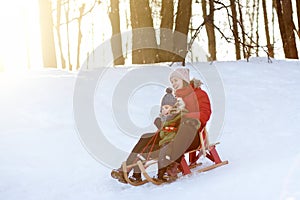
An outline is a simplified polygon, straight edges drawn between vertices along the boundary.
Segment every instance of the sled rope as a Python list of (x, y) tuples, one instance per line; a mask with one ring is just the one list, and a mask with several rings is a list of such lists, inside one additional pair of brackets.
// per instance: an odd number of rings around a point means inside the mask
[[(157, 130), (150, 140), (145, 146), (139, 154), (143, 154), (150, 144), (151, 144), (151, 147), (146, 159), (146, 161), (148, 161), (152, 152), (152, 151), (154, 147), (155, 142), (157, 138), (158, 134), (160, 131), (161, 130)], [(139, 159), (139, 157), (137, 157), (134, 161), (133, 163), (136, 163)]]
[(161, 131), (158, 130), (153, 137), (154, 137), (154, 140), (152, 144), (149, 152), (146, 160), (148, 161), (152, 152), (153, 149), (156, 141), (159, 134), (157, 134)]

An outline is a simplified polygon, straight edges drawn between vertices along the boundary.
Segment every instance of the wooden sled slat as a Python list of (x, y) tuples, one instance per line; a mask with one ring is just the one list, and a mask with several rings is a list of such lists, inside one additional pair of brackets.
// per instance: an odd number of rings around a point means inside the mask
[(124, 177), (128, 184), (129, 183), (131, 185), (135, 186), (139, 186), (144, 184), (148, 182), (147, 180), (143, 180), (139, 182), (135, 182), (131, 181), (128, 177), (126, 162), (123, 162), (122, 166), (123, 172)]
[(141, 161), (138, 161), (137, 163), (143, 175), (146, 179), (147, 181), (152, 183), (156, 185), (162, 185), (160, 184), (165, 183), (163, 182), (157, 181), (150, 177), (148, 173), (146, 171)]
[(221, 166), (228, 164), (228, 163), (227, 159), (226, 161), (224, 161), (220, 163), (216, 164), (203, 168), (199, 170), (197, 170), (198, 173), (205, 172)]
[[(139, 186), (144, 184), (148, 182), (150, 182), (156, 185), (160, 185), (162, 184), (169, 183), (171, 182), (158, 181), (154, 179), (149, 175), (144, 167), (142, 162), (140, 161), (138, 161), (137, 164), (142, 173), (145, 178), (146, 179), (141, 182), (136, 183), (129, 180), (127, 173), (124, 169), (126, 169), (126, 164), (123, 163), (123, 168), (125, 180), (130, 184), (134, 186)], [(198, 170), (196, 172), (200, 173), (208, 171), (224, 165), (228, 164), (228, 162), (227, 160), (220, 163), (209, 166)], [(191, 166), (191, 170), (193, 168), (195, 168), (199, 166), (203, 164), (201, 163), (198, 164), (194, 166)]]
[(197, 167), (202, 165), (202, 163), (195, 163), (197, 164), (190, 165), (189, 168), (192, 169), (197, 168)]
[[(205, 150), (209, 150), (219, 144), (220, 144), (220, 142), (216, 142), (216, 143), (208, 145), (205, 149)], [(203, 148), (199, 147), (195, 149), (187, 152), (185, 153), (190, 153), (198, 151), (201, 152), (203, 152)]]
[[(152, 165), (157, 163), (157, 159), (153, 159), (149, 161), (141, 161), (142, 163), (145, 167), (146, 168), (147, 168)], [(132, 164), (126, 166), (128, 170), (129, 169), (130, 169), (136, 166), (138, 166), (138, 164), (136, 163)]]

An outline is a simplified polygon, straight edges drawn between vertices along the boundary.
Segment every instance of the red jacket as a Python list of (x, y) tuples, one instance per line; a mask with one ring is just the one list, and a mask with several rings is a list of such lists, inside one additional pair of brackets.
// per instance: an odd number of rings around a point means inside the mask
[(175, 93), (176, 97), (181, 97), (185, 103), (185, 106), (189, 113), (185, 114), (185, 117), (199, 119), (201, 123), (201, 127), (203, 128), (205, 126), (211, 115), (211, 107), (210, 102), (208, 96), (206, 92), (200, 88), (193, 88), (191, 85), (178, 90), (177, 89)]

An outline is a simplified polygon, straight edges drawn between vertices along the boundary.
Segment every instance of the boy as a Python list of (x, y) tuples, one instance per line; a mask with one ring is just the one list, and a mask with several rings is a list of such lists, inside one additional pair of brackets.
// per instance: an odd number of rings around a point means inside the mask
[[(166, 147), (175, 137), (179, 126), (182, 114), (187, 111), (185, 107), (184, 103), (181, 98), (177, 99), (173, 96), (171, 87), (166, 89), (167, 94), (163, 98), (161, 104), (160, 125), (156, 124), (160, 130), (159, 134), (160, 138), (159, 144), (160, 148), (159, 156), (158, 161), (158, 172), (157, 179), (161, 181), (168, 181), (164, 177), (165, 173), (168, 172), (168, 166), (172, 164), (172, 163), (168, 157), (169, 152), (171, 149)], [(157, 118), (156, 122), (160, 121)]]

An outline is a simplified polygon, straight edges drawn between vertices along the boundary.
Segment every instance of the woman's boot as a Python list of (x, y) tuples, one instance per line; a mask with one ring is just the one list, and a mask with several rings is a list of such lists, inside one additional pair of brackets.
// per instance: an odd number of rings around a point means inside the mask
[(177, 173), (178, 175), (178, 171), (179, 163), (175, 162), (174, 162), (169, 166), (168, 167), (166, 171), (169, 177), (169, 181), (171, 182), (176, 180), (178, 178)]
[(129, 177), (130, 181), (134, 182), (135, 183), (141, 182), (142, 181), (141, 174), (142, 173), (136, 172), (135, 171), (131, 177)]

